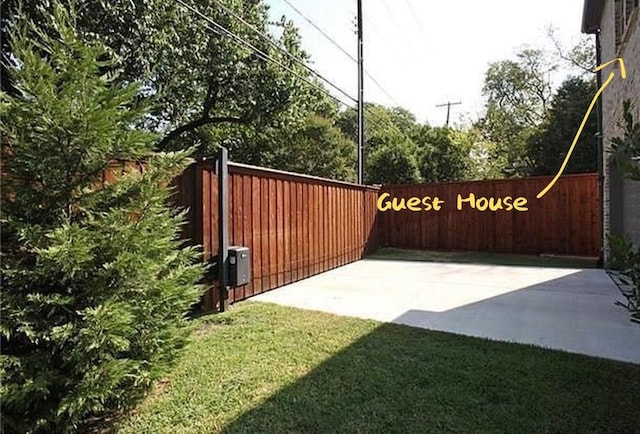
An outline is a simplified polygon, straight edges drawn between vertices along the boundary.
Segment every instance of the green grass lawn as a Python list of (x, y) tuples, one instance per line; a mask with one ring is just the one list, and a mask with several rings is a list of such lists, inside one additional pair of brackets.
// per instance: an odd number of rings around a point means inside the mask
[(478, 252), (447, 252), (403, 249), (391, 248), (382, 248), (367, 257), (367, 259), (400, 260), (438, 262), (451, 262), (484, 264), (551, 267), (570, 268), (595, 268), (597, 264), (597, 258), (585, 258), (550, 256), (520, 255)]
[(116, 433), (395, 433), (452, 432), (569, 433), (636, 432), (640, 431), (640, 366), (619, 363), (520, 345), (494, 342), (413, 328), (245, 301), (225, 313), (199, 319), (192, 341), (175, 367), (138, 408), (117, 426)]

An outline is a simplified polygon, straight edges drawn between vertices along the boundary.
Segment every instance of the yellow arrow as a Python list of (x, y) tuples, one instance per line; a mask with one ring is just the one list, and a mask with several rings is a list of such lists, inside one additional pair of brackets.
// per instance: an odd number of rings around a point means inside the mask
[[(596, 93), (589, 107), (577, 132), (561, 167), (558, 172), (549, 184), (540, 192), (536, 196), (538, 200), (545, 195), (553, 186), (562, 174), (566, 167), (573, 151), (585, 125), (590, 114), (594, 107), (596, 102), (600, 95), (613, 79), (615, 75), (612, 71), (608, 77)], [(622, 79), (626, 79), (626, 71), (623, 58), (617, 58), (598, 66), (593, 72), (596, 72), (615, 62), (619, 61), (620, 65), (620, 71)]]

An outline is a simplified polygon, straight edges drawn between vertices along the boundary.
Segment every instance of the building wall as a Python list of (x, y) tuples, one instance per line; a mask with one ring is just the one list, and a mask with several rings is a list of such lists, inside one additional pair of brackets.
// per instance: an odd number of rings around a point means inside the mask
[[(609, 162), (610, 139), (621, 135), (622, 131), (617, 124), (622, 121), (622, 102), (629, 98), (635, 106), (633, 112), (635, 121), (640, 121), (640, 11), (636, 10), (635, 17), (629, 22), (623, 43), (616, 50), (615, 37), (615, 0), (606, 0), (601, 23), (601, 37), (602, 61), (606, 62), (621, 56), (624, 60), (627, 74), (626, 80), (621, 80), (619, 62), (602, 71), (603, 82), (613, 70), (616, 74), (614, 80), (604, 91), (602, 96), (603, 108), (604, 160), (603, 173), (604, 177), (603, 202), (604, 209), (603, 222), (605, 235), (609, 233), (628, 236), (636, 243), (640, 245), (640, 182), (623, 179), (617, 171)], [(605, 263), (608, 258), (605, 239)]]

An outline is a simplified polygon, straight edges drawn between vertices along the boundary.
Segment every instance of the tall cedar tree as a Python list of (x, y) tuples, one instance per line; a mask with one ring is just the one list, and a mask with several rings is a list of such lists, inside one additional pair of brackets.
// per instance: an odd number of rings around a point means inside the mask
[[(186, 340), (184, 313), (202, 290), (196, 284), (203, 272), (195, 248), (182, 246), (179, 236), (184, 214), (169, 207), (169, 181), (185, 167), (186, 153), (152, 153), (155, 137), (133, 127), (147, 112), (136, 104), (140, 87), (117, 83), (109, 50), (101, 44), (83, 42), (76, 33), (74, 15), (57, 6), (46, 32), (22, 18), (13, 27), (12, 50), (19, 66), (10, 68), (19, 94), (1, 96), (2, 134), (2, 301), (1, 322), (2, 366), (1, 408), (3, 432), (67, 432), (75, 430), (86, 416), (127, 407), (145, 391)], [(102, 183), (103, 172), (116, 159), (146, 159), (144, 171), (131, 170), (110, 183)]]

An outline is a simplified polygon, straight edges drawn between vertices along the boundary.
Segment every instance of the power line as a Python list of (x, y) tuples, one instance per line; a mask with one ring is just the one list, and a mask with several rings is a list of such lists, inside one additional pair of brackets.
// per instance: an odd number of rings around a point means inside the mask
[(382, 0), (383, 5), (393, 22), (398, 31), (398, 32), (405, 41), (408, 46), (410, 46), (415, 49), (415, 47), (413, 47), (413, 43), (407, 38), (403, 31), (401, 26), (399, 24), (387, 3), (386, 0)]
[(385, 90), (369, 72), (365, 70), (365, 74), (374, 84), (377, 87), (397, 106), (401, 106), (401, 104), (391, 95)]
[(413, 140), (409, 137), (402, 131), (389, 119), (381, 117), (376, 113), (371, 111), (371, 107), (368, 107), (369, 112), (368, 114), (370, 118), (372, 117), (380, 123), (383, 123), (392, 130), (393, 130), (399, 135), (403, 137), (409, 141)]
[[(229, 37), (253, 52), (265, 61), (271, 62), (277, 66), (285, 70), (315, 88), (342, 104), (349, 106), (350, 105), (330, 93), (324, 88), (316, 83), (297, 73), (290, 68), (278, 61), (227, 29), (217, 22), (181, 0), (175, 0), (180, 4), (206, 21), (215, 27), (215, 30), (206, 25), (207, 29), (219, 35), (222, 34)], [(350, 95), (346, 94), (351, 99), (356, 102)]]
[(421, 22), (418, 20), (416, 12), (413, 7), (411, 3), (411, 0), (404, 0), (408, 7), (410, 11), (410, 15), (412, 16), (414, 21), (418, 27), (423, 36), (427, 41), (428, 43), (428, 38), (424, 29)]
[(282, 0), (292, 9), (300, 16), (312, 26), (320, 33), (337, 48), (348, 57), (348, 58), (357, 63), (357, 59), (352, 56), (351, 54), (332, 38), (327, 34), (318, 26), (298, 9), (288, 0)]
[(387, 46), (391, 51), (395, 57), (403, 63), (405, 67), (410, 68), (410, 64), (408, 63), (406, 58), (398, 54), (398, 50), (395, 50), (391, 45), (387, 38), (385, 38), (383, 34), (373, 20), (368, 18), (367, 14), (363, 14), (364, 19), (372, 28), (375, 34), (377, 34), (380, 38)]
[[(357, 13), (351, 8), (347, 7), (342, 9), (347, 12), (349, 17), (348, 22), (349, 26), (354, 27), (352, 28), (357, 28)], [(336, 12), (336, 8), (326, 4), (325, 9), (329, 10), (336, 21), (340, 21), (345, 22), (345, 18), (344, 15), (341, 15)], [(335, 6), (339, 5), (342, 6), (345, 4), (344, 0), (334, 0)]]
[[(401, 106), (401, 105), (378, 81), (369, 71), (365, 69), (364, 73), (369, 80), (381, 91), (397, 106)], [(365, 21), (370, 24), (374, 28), (374, 32), (380, 35), (381, 33), (372, 21), (364, 14), (362, 14)], [(348, 8), (346, 9), (350, 16), (355, 16), (357, 22), (357, 14), (351, 9)], [(395, 51), (388, 43), (386, 38), (382, 37), (381, 38), (388, 46), (392, 51), (395, 55)], [(406, 65), (406, 59), (400, 59)], [(337, 16), (334, 12), (333, 16), (337, 18)], [(351, 23), (353, 26), (354, 24), (352, 21)]]
[(325, 77), (305, 63), (304, 60), (295, 56), (275, 42), (267, 35), (253, 26), (232, 10), (223, 4), (216, 1), (212, 2), (215, 4), (228, 14), (235, 18), (275, 48), (298, 64), (302, 66), (309, 72), (325, 82), (333, 88), (344, 95), (352, 101), (356, 102), (356, 99)]
[[(333, 95), (324, 88), (300, 75), (285, 65), (270, 56), (250, 43), (246, 41), (217, 22), (186, 3), (182, 0), (175, 0), (189, 11), (195, 14), (216, 28), (205, 26), (206, 29), (216, 34), (229, 37), (238, 43), (256, 54), (260, 58), (266, 61), (270, 62), (283, 69), (317, 89), (334, 100), (350, 109), (355, 110), (355, 107)], [(369, 107), (369, 111), (364, 113), (366, 116), (386, 125), (406, 139), (411, 140), (405, 133), (400, 130), (388, 119), (380, 117), (375, 113), (371, 112)]]
[[(332, 44), (336, 47), (352, 61), (357, 64), (359, 62), (350, 53), (309, 18), (288, 0), (282, 0), (288, 5), (301, 17), (306, 21)], [(402, 106), (379, 82), (370, 72), (365, 69), (364, 73), (369, 80), (397, 106)]]

